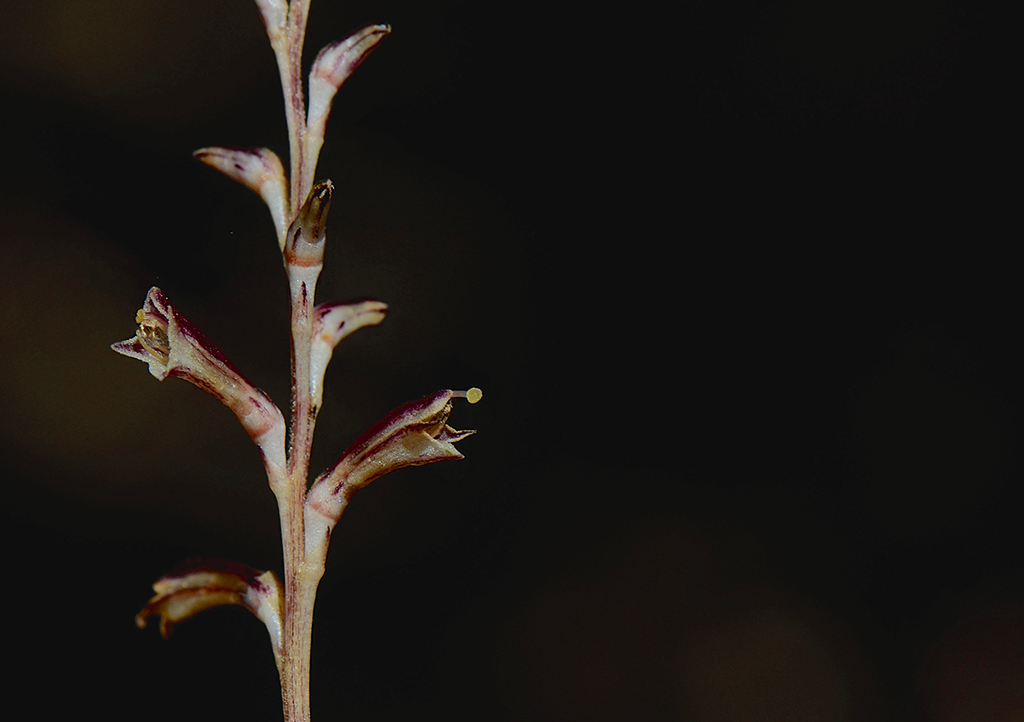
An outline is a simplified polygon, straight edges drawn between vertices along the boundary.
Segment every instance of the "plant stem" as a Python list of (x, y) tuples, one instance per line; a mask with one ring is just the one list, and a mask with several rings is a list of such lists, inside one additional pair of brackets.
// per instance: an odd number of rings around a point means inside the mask
[[(309, 675), (313, 601), (307, 593), (302, 568), (303, 547), (302, 516), (304, 487), (291, 486), (297, 493), (291, 495), (291, 503), (281, 506), (282, 533), (285, 555), (285, 595), (282, 663), (280, 673), (284, 718), (286, 722), (310, 722), (309, 697)], [(314, 585), (312, 597), (316, 598)]]
[[(278, 495), (284, 559), (285, 589), (280, 677), (285, 722), (310, 722), (309, 692), (311, 632), (316, 589), (324, 567), (319, 563), (319, 573), (311, 573), (305, 566), (305, 540), (303, 516), (315, 414), (311, 398), (310, 351), (313, 331), (312, 310), (315, 281), (291, 279), (292, 415), (286, 486)], [(310, 0), (293, 0), (289, 4), (287, 27), (280, 44), (274, 46), (284, 94), (289, 143), (290, 167), (289, 222), (295, 220), (310, 189), (304, 181), (308, 171), (304, 168), (304, 145), (306, 129), (305, 106), (302, 78), (302, 52)]]
[(285, 586), (282, 694), (286, 722), (309, 722), (309, 673), (312, 620), (316, 589), (323, 570), (321, 561), (318, 572), (312, 573), (306, 566), (305, 534), (303, 516), (316, 408), (312, 405), (310, 354), (313, 332), (312, 307), (316, 276), (289, 269), (291, 287), (292, 404), (293, 413), (288, 461), (288, 483), (287, 496), (280, 508), (285, 569)]
[(290, 578), (291, 584), (286, 593), (286, 625), (288, 629), (289, 661), (286, 665), (287, 684), (282, 676), (282, 688), (285, 722), (310, 722), (309, 702), (310, 654), (313, 616), (317, 588), (323, 574), (327, 547), (323, 545), (309, 551), (296, 574)]

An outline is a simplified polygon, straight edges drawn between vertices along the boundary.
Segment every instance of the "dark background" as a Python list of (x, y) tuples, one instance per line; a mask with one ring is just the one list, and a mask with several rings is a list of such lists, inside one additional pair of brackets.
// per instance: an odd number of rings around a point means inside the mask
[[(320, 300), (371, 295), (392, 304), (386, 323), (348, 339), (334, 356), (313, 457), (319, 469), (392, 407), (440, 388), (484, 387), (482, 404), (455, 406), (453, 426), (480, 430), (461, 444), (466, 461), (401, 471), (359, 493), (337, 530), (318, 602), (312, 656), (315, 719), (620, 720), (1012, 720), (1024, 715), (1024, 568), (1020, 517), (1024, 347), (1020, 340), (1019, 228), (1011, 209), (1009, 53), (978, 6), (959, 1), (631, 4), (600, 15), (595, 6), (314, 1), (306, 55), (368, 22), (390, 22), (395, 30), (339, 93), (318, 174), (336, 181)], [(286, 289), (268, 215), (256, 196), (190, 158), (203, 145), (287, 146), (275, 66), (256, 9), (243, 0), (45, 0), (4, 5), (0, 50), (5, 160), (0, 189), (0, 459), (4, 473), (2, 506), (9, 697), (29, 703), (28, 719), (280, 719), (276, 673), (261, 625), (238, 608), (215, 609), (179, 627), (168, 642), (132, 623), (154, 580), (186, 556), (222, 556), (281, 571), (276, 509), (252, 446), (223, 407), (180, 380), (158, 385), (142, 365), (109, 352), (108, 343), (132, 336), (134, 313), (154, 283), (280, 405), (288, 400)]]

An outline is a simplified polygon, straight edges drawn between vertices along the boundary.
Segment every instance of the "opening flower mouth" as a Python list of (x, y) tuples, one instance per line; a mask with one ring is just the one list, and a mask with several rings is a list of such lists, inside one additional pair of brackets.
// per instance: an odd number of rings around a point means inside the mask
[(260, 447), (265, 457), (284, 465), (284, 419), (280, 411), (265, 393), (252, 385), (214, 344), (207, 339), (188, 319), (170, 304), (161, 290), (154, 286), (148, 293), (143, 308), (135, 315), (139, 327), (134, 337), (110, 346), (114, 351), (147, 363), (150, 373), (161, 381), (168, 377), (182, 378), (216, 397), (236, 414), (246, 431)]

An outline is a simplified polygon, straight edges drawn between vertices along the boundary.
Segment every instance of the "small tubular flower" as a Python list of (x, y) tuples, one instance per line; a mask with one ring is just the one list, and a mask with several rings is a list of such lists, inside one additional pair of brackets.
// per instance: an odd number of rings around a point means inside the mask
[(139, 328), (134, 337), (110, 346), (115, 352), (147, 362), (151, 375), (161, 381), (168, 377), (182, 378), (215, 396), (233, 411), (248, 434), (259, 447), (266, 460), (284, 467), (284, 421), (282, 413), (266, 394), (248, 382), (216, 346), (211, 342), (185, 317), (172, 306), (159, 288), (153, 286), (148, 293), (143, 308), (135, 315)]
[(323, 142), (326, 125), (336, 93), (340, 87), (384, 37), (391, 32), (391, 26), (383, 24), (364, 26), (347, 38), (324, 47), (315, 59), (309, 75), (309, 104), (307, 116), (307, 133), (305, 139), (305, 171), (308, 176), (305, 180), (311, 182)]
[(323, 544), (316, 537), (328, 534), (340, 517), (352, 493), (385, 474), (407, 466), (422, 465), (444, 460), (465, 458), (453, 445), (476, 432), (471, 430), (459, 431), (446, 424), (452, 408), (451, 399), (458, 397), (466, 398), (473, 402), (478, 401), (482, 393), (475, 388), (465, 392), (441, 391), (395, 409), (383, 420), (371, 428), (345, 451), (337, 463), (317, 480), (309, 491), (305, 505), (306, 545), (308, 550), (315, 544)]
[(288, 205), (289, 201), (286, 176), (281, 160), (274, 152), (266, 148), (240, 148), (206, 147), (193, 152), (194, 157), (244, 185), (262, 198), (270, 210), (277, 234), (280, 248), (283, 252), (285, 235), (288, 225)]
[(341, 340), (360, 328), (379, 324), (384, 320), (388, 306), (382, 302), (370, 299), (356, 302), (320, 304), (313, 311), (314, 334), (310, 351), (311, 363), (311, 391), (314, 407), (318, 410), (322, 404), (323, 385), (325, 373), (334, 349)]
[(262, 572), (235, 561), (219, 559), (193, 559), (183, 563), (153, 584), (154, 595), (136, 617), (137, 626), (145, 629), (149, 616), (160, 616), (160, 631), (164, 639), (168, 637), (174, 625), (212, 607), (227, 605), (244, 606), (267, 626), (276, 655), (281, 651), (281, 645), (283, 592), (281, 583), (272, 571)]

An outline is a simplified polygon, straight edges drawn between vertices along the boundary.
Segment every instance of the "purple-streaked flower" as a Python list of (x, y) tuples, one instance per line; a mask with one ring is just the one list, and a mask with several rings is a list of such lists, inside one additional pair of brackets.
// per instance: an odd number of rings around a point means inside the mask
[(483, 393), (474, 387), (467, 392), (440, 391), (417, 401), (408, 403), (394, 410), (383, 420), (371, 428), (345, 451), (337, 463), (320, 477), (310, 490), (306, 502), (307, 550), (311, 544), (310, 534), (328, 533), (340, 517), (352, 493), (385, 474), (407, 466), (422, 465), (444, 460), (465, 458), (453, 445), (476, 431), (457, 431), (446, 423), (452, 408), (451, 399), (458, 397), (466, 398), (472, 403), (478, 401)]
[(284, 251), (284, 239), (288, 224), (288, 196), (287, 181), (281, 160), (274, 152), (266, 148), (239, 148), (207, 147), (194, 151), (194, 157), (244, 185), (262, 198), (270, 210), (277, 234), (280, 249)]
[(194, 559), (183, 563), (153, 584), (154, 595), (136, 617), (137, 626), (144, 629), (150, 616), (160, 616), (160, 634), (166, 639), (175, 624), (184, 621), (209, 608), (226, 605), (239, 605), (248, 609), (267, 626), (277, 656), (281, 649), (283, 594), (281, 583), (272, 571), (262, 572), (235, 561), (219, 559)]
[(311, 362), (311, 393), (314, 407), (318, 409), (322, 406), (323, 383), (325, 372), (337, 344), (344, 338), (360, 328), (379, 324), (385, 317), (388, 306), (382, 302), (370, 299), (356, 302), (322, 304), (316, 307), (313, 313), (314, 333), (310, 352)]
[(341, 86), (385, 36), (391, 32), (391, 27), (386, 24), (372, 24), (363, 27), (348, 37), (325, 46), (318, 54), (310, 70), (308, 124), (310, 128), (326, 123), (334, 97)]
[(308, 87), (309, 100), (305, 141), (304, 159), (307, 182), (311, 182), (323, 142), (326, 125), (336, 93), (340, 87), (384, 37), (392, 31), (389, 25), (377, 24), (363, 27), (347, 38), (324, 47), (317, 56), (310, 71)]
[(168, 377), (182, 378), (215, 396), (235, 413), (245, 430), (260, 448), (266, 460), (284, 467), (284, 420), (281, 412), (265, 393), (246, 380), (217, 347), (204, 336), (191, 322), (169, 303), (161, 290), (155, 286), (148, 292), (143, 308), (138, 311), (136, 318), (139, 328), (135, 336), (110, 347), (117, 352), (146, 362), (152, 375), (161, 381)]

